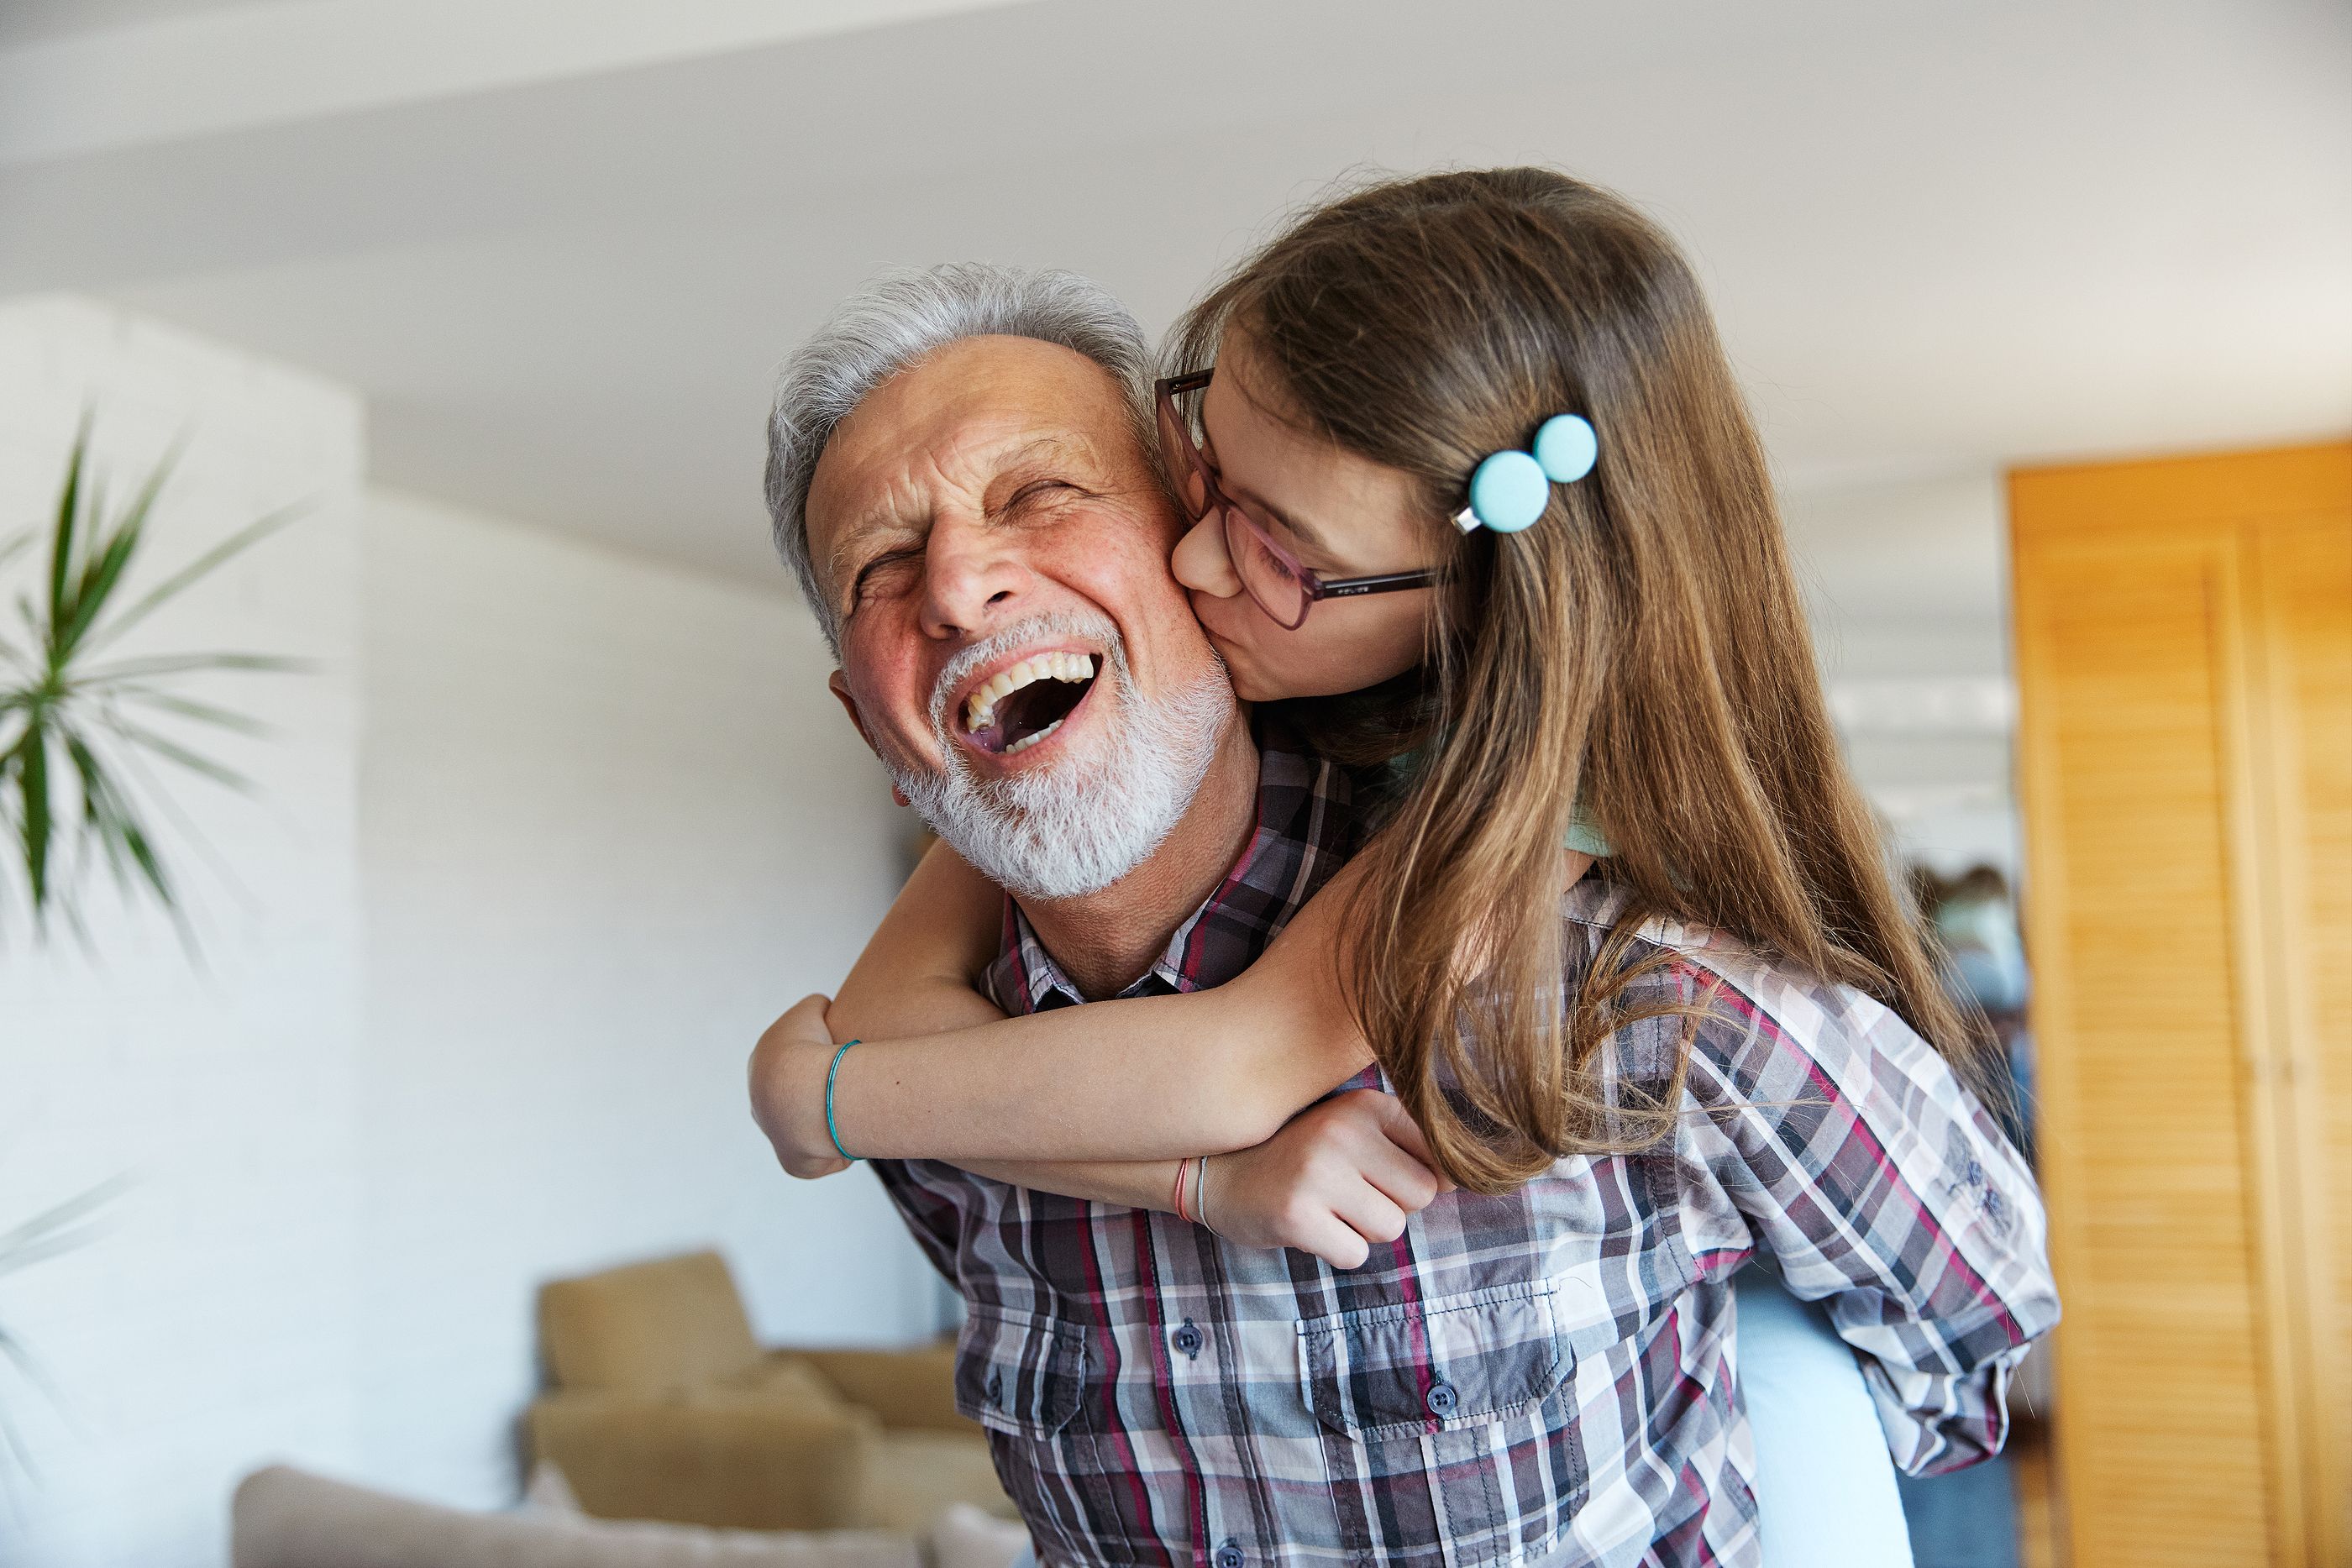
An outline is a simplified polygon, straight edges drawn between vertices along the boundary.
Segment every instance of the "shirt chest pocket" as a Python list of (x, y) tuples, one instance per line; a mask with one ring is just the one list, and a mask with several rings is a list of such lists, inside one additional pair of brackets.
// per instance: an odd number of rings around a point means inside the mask
[(956, 1364), (955, 1391), (958, 1411), (994, 1432), (1032, 1440), (1051, 1438), (1067, 1426), (1079, 1407), (1086, 1385), (1087, 1351), (1084, 1330), (1080, 1325), (1012, 1309), (973, 1309), (962, 1329)]
[(1297, 1326), (1300, 1387), (1308, 1406), (1322, 1424), (1340, 1435), (1366, 1440), (1439, 1432), (1517, 1416), (1550, 1398), (1571, 1367), (1555, 1317), (1553, 1284), (1536, 1281), (1302, 1321)]
[(1587, 1473), (1566, 1383), (1574, 1364), (1558, 1319), (1554, 1282), (1543, 1280), (1307, 1320), (1297, 1324), (1300, 1392), (1326, 1435), (1321, 1444), (1340, 1541), (1355, 1555), (1420, 1568), (1497, 1562), (1537, 1553), (1557, 1540), (1583, 1500)]

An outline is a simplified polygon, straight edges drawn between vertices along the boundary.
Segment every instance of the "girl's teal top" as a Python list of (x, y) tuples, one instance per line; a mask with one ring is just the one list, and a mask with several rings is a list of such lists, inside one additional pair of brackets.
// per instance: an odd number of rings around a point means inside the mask
[[(1575, 807), (1563, 848), (1597, 858), (1606, 858), (1612, 852), (1598, 824), (1588, 816), (1580, 799)], [(1408, 752), (1393, 758), (1380, 768), (1380, 791), (1392, 800), (1401, 796), (1409, 785), (1421, 759), (1420, 752)]]
[(1565, 849), (1584, 853), (1596, 858), (1606, 858), (1612, 853), (1611, 848), (1599, 828), (1585, 813), (1580, 800), (1575, 809), (1564, 842)]

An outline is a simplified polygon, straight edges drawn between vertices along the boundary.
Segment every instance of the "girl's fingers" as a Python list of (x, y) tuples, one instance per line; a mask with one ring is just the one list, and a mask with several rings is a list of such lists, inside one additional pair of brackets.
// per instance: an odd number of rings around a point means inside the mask
[(1426, 1165), (1392, 1143), (1371, 1139), (1361, 1152), (1360, 1164), (1362, 1178), (1387, 1199), (1410, 1214), (1428, 1207), (1441, 1189), (1441, 1179)]
[(1363, 1265), (1370, 1256), (1370, 1246), (1361, 1235), (1335, 1218), (1330, 1225), (1328, 1240), (1308, 1249), (1339, 1270), (1351, 1270)]
[[(1397, 1097), (1375, 1091), (1366, 1091), (1380, 1095), (1374, 1114), (1383, 1134), (1393, 1144), (1413, 1158), (1434, 1183), (1432, 1193), (1453, 1190), (1454, 1184), (1438, 1172), (1436, 1161), (1428, 1145), (1425, 1135)], [(1407, 1206), (1416, 1211), (1430, 1200), (1426, 1197)]]
[(1369, 1246), (1364, 1237), (1335, 1212), (1318, 1208), (1318, 1212), (1298, 1223), (1297, 1234), (1285, 1239), (1285, 1244), (1311, 1253), (1342, 1270), (1360, 1267), (1369, 1257)]
[(1438, 1194), (1438, 1178), (1419, 1164), (1399, 1154), (1390, 1160), (1370, 1164), (1362, 1174), (1365, 1181), (1373, 1191), (1405, 1214), (1417, 1213), (1427, 1207)]
[(1347, 1197), (1338, 1215), (1365, 1243), (1388, 1244), (1402, 1235), (1407, 1226), (1407, 1211), (1369, 1179)]

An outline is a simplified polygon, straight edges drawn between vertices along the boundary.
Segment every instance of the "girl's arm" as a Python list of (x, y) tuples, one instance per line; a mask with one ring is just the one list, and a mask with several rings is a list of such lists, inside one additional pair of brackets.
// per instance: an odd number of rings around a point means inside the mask
[[(790, 1012), (764, 1036), (754, 1061), (754, 1109), (789, 1171), (811, 1176), (839, 1167), (824, 1122), (824, 1092), (835, 1042), (859, 1039), (835, 1074), (835, 1115), (845, 1146), (860, 1155), (972, 1162), (1039, 1159), (1133, 1161), (1228, 1151), (1265, 1142), (1292, 1116), (1372, 1061), (1338, 981), (1343, 922), (1360, 877), (1357, 864), (1343, 868), (1245, 973), (1223, 986), (1181, 996), (1123, 999), (1006, 1019), (973, 988), (1000, 945), (1003, 894), (941, 844), (928, 856), (825, 1016)], [(1573, 884), (1593, 864), (1589, 855), (1565, 852), (1562, 886)]]
[[(1296, 1113), (1371, 1061), (1338, 982), (1340, 925), (1356, 872), (1345, 867), (1245, 973), (1222, 987), (1180, 996), (1127, 998), (1005, 1019), (970, 988), (1000, 940), (1001, 894), (943, 848), (929, 856), (824, 1019), (796, 1009), (772, 1026), (755, 1056), (752, 1090), (758, 1116), (794, 1175), (819, 1175), (837, 1163), (824, 1118), (825, 1076), (833, 1074), (834, 1118), (843, 1146), (859, 1156), (940, 1158), (961, 1165), (1013, 1159), (1146, 1160), (1247, 1148), (1271, 1137)], [(835, 1041), (861, 1040), (834, 1066)]]
[[(1362, 1265), (1372, 1245), (1391, 1242), (1402, 1233), (1408, 1218), (1452, 1185), (1437, 1176), (1422, 1134), (1394, 1096), (1365, 1089), (1323, 1100), (1295, 1118), (1273, 1137), (1249, 1149), (1202, 1158), (1187, 1200), (1193, 1218), (1230, 1241), (1258, 1248), (1290, 1247), (1313, 1253), (1342, 1270)], [(1177, 1159), (1139, 1161), (967, 1161), (965, 1166), (976, 1174), (1013, 1186), (1139, 1208), (1175, 1212), (1175, 1183), (1191, 1177)], [(782, 1151), (760, 1093), (761, 1057), (773, 1041), (804, 1030), (823, 1030), (825, 998), (807, 998), (769, 1030), (753, 1060), (753, 1113)], [(822, 1158), (789, 1162), (794, 1175), (822, 1176), (846, 1166), (828, 1146)]]
[(1360, 1089), (1323, 1101), (1298, 1115), (1273, 1138), (1249, 1149), (1202, 1158), (1197, 1173), (1180, 1169), (1179, 1161), (1118, 1162), (965, 1163), (975, 1174), (1034, 1189), (1162, 1212), (1175, 1212), (1174, 1183), (1182, 1174), (1191, 1217), (1229, 1241), (1257, 1248), (1288, 1247), (1313, 1253), (1342, 1270), (1362, 1265), (1372, 1244), (1391, 1242), (1403, 1233), (1408, 1218), (1451, 1186), (1436, 1175), (1420, 1131), (1393, 1095)]
[(919, 1036), (994, 1022), (1005, 1016), (981, 990), (985, 971), (998, 952), (1004, 916), (1004, 893), (976, 872), (943, 841), (933, 844), (900, 892), (833, 1001), (833, 1018), (856, 1027), (838, 1038)]
[[(1218, 1232), (1246, 1246), (1300, 1248), (1345, 1269), (1361, 1264), (1371, 1243), (1393, 1241), (1406, 1220), (1447, 1185), (1433, 1174), (1422, 1135), (1391, 1096), (1360, 1092), (1325, 1101), (1250, 1149), (1222, 1156), (1199, 1172), (1194, 1191)], [(942, 844), (929, 853), (896, 902), (829, 1012), (843, 1040), (864, 1031), (961, 1030), (998, 1019), (981, 1038), (1021, 1030), (1034, 1019), (1006, 1019), (976, 988), (1001, 940), (1002, 894)], [(777, 1090), (793, 1068), (830, 1067), (835, 1040), (824, 998), (811, 998), (789, 1012), (764, 1034), (751, 1063), (753, 1113), (793, 1175), (820, 1176), (844, 1166), (823, 1129), (823, 1078), (803, 1084), (799, 1110), (814, 1110), (820, 1145), (795, 1150), (782, 1129), (789, 1106)], [(975, 1158), (961, 1162), (977, 1174), (1030, 1188), (1131, 1207), (1171, 1211), (1179, 1162), (1170, 1159), (1060, 1161)], [(952, 1071), (929, 1092), (951, 1097), (971, 1088)], [(1091, 1052), (1080, 1065), (1083, 1073), (1100, 1066)], [(1333, 1071), (1333, 1081), (1350, 1075), (1350, 1061)], [(1301, 1103), (1323, 1092), (1320, 1086), (1300, 1093)], [(969, 1058), (952, 1061), (951, 1070), (973, 1065)]]

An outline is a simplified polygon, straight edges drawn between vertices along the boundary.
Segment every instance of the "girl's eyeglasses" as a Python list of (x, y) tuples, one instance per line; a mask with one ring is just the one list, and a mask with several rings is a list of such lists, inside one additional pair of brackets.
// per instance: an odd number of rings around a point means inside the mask
[(1202, 393), (1213, 376), (1213, 367), (1157, 382), (1158, 426), (1167, 465), (1189, 519), (1196, 524), (1213, 511), (1219, 515), (1226, 549), (1240, 580), (1258, 606), (1278, 624), (1291, 631), (1301, 626), (1313, 604), (1321, 600), (1426, 588), (1443, 582), (1445, 573), (1440, 569), (1327, 579), (1306, 568), (1271, 536), (1269, 522), (1223, 492), (1199, 448), (1189, 413), (1177, 400)]

